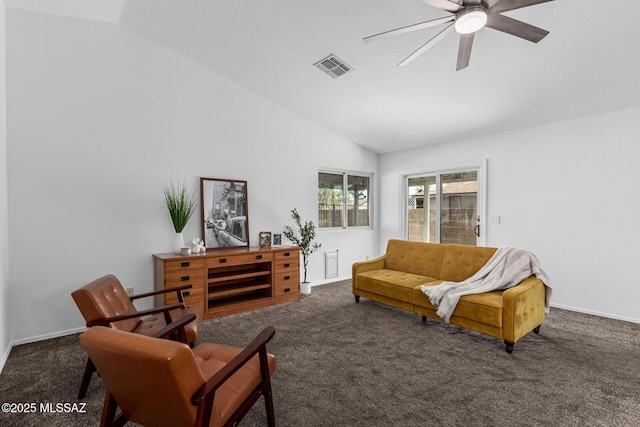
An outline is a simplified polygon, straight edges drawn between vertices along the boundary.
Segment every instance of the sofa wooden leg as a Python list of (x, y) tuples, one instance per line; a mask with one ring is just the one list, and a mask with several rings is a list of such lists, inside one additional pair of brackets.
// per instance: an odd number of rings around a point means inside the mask
[(506, 341), (505, 342), (505, 349), (507, 353), (511, 354), (513, 350), (514, 343), (513, 343)]
[(422, 321), (425, 322), (426, 322), (427, 318), (427, 317), (423, 315), (422, 317)]
[(533, 329), (533, 331), (535, 334), (539, 334), (540, 329), (541, 325), (538, 325), (537, 327)]
[(360, 299), (360, 296), (358, 295), (354, 295), (355, 299), (355, 302), (358, 303), (359, 303)]

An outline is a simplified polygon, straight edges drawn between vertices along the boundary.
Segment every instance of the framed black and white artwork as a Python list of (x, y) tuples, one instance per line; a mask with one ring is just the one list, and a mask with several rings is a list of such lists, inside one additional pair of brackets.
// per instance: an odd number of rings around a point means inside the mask
[(207, 250), (223, 249), (229, 247), (249, 247), (249, 225), (247, 199), (247, 182), (238, 180), (207, 178), (200, 178), (202, 221), (202, 234)]

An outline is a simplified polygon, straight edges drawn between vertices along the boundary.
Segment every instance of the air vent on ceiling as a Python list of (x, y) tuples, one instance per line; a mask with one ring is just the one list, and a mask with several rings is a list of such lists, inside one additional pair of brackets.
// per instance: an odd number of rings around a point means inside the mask
[(314, 65), (334, 78), (339, 77), (354, 69), (348, 65), (332, 54), (330, 55), (314, 64)]

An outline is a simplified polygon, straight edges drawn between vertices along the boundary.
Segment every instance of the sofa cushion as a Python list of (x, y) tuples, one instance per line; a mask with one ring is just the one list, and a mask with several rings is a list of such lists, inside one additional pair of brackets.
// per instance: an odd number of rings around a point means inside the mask
[(453, 314), (455, 316), (498, 327), (502, 327), (503, 311), (503, 300), (502, 296), (503, 290), (493, 291), (480, 294), (466, 295), (461, 298)]
[(442, 264), (445, 251), (445, 245), (430, 243), (423, 243), (391, 239), (388, 243), (385, 258), (385, 269), (400, 271), (435, 278), (440, 278)]
[(413, 289), (417, 286), (436, 282), (436, 279), (420, 275), (387, 269), (380, 269), (365, 272), (358, 274), (357, 289), (362, 289), (366, 291), (411, 304), (413, 303)]
[[(480, 294), (468, 295), (461, 297), (453, 313), (452, 317), (460, 317), (496, 327), (502, 327), (503, 309), (503, 298), (502, 296), (503, 290), (499, 290)], [(416, 286), (413, 291), (413, 297), (414, 305), (432, 310), (436, 310), (427, 296), (422, 291), (420, 286)], [(434, 286), (442, 282), (434, 282)]]
[(441, 245), (445, 247), (444, 256), (442, 262), (441, 276), (436, 276), (445, 281), (449, 281), (458, 282), (463, 281), (470, 277), (482, 268), (496, 252), (498, 248), (478, 247), (453, 244)]

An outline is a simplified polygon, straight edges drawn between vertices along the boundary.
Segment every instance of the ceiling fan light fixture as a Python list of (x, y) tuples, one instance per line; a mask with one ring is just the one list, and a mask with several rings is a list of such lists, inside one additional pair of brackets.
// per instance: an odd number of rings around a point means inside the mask
[(486, 10), (482, 7), (476, 7), (474, 8), (467, 8), (458, 14), (455, 23), (455, 30), (461, 34), (468, 34), (476, 32), (485, 26), (487, 21), (487, 15)]

